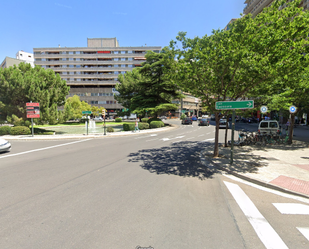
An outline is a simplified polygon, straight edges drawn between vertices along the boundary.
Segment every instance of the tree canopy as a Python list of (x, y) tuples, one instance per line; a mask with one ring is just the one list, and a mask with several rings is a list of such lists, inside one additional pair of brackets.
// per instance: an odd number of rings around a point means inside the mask
[[(197, 37), (193, 39), (187, 38), (185, 32), (180, 32), (175, 41), (171, 41), (170, 46), (173, 53), (178, 56), (178, 62), (173, 70), (177, 73), (177, 81), (184, 90), (199, 98), (216, 113), (216, 131), (214, 156), (219, 156), (218, 143), (218, 131), (219, 111), (215, 111), (215, 101), (236, 100), (247, 98), (258, 92), (268, 93), (274, 82), (292, 78), (297, 80), (308, 65), (308, 55), (309, 49), (307, 37), (309, 33), (309, 12), (305, 12), (298, 8), (299, 0), (289, 3), (282, 9), (286, 1), (276, 1), (253, 19), (250, 14), (236, 20), (228, 31), (220, 30), (214, 30), (211, 36)], [(178, 42), (182, 43), (182, 49), (177, 48)]]
[(46, 70), (38, 66), (33, 68), (29, 65), (31, 64), (21, 63), (19, 65), (3, 69), (0, 69), (0, 97), (1, 117), (5, 119), (9, 116), (15, 115), (26, 119), (26, 103), (31, 101), (40, 103), (40, 112), (41, 116), (38, 122), (46, 122), (53, 123), (57, 122), (58, 114), (58, 107), (64, 105), (69, 88), (64, 80), (61, 80), (60, 76), (51, 70)]
[(139, 113), (145, 113), (146, 111), (156, 116), (160, 113), (160, 112), (179, 108), (176, 104), (172, 104), (172, 100), (181, 98), (182, 96), (179, 88), (171, 75), (171, 66), (175, 63), (174, 58), (164, 51), (160, 52), (162, 53), (147, 52), (146, 56), (146, 62), (143, 63), (141, 68), (136, 68), (124, 75), (119, 75), (118, 79), (120, 83), (115, 87), (120, 94), (115, 96), (115, 97), (121, 104), (132, 112)]

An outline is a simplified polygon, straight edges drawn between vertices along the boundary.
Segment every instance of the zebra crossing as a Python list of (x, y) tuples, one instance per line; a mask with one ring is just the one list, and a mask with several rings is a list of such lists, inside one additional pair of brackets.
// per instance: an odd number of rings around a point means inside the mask
[[(244, 214), (252, 226), (256, 233), (259, 238), (267, 249), (274, 248), (283, 249), (288, 247), (282, 239), (257, 208), (251, 200), (240, 187), (236, 184), (224, 181), (224, 183), (229, 191)], [(297, 203), (272, 203), (277, 210), (283, 215), (309, 215), (309, 205), (305, 204)], [(305, 238), (309, 241), (309, 227), (295, 227)]]

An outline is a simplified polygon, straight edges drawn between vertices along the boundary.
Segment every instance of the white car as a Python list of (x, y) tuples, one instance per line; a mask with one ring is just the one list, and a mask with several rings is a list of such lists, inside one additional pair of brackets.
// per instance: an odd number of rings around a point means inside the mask
[[(219, 124), (219, 130), (221, 128), (225, 129), (226, 128), (227, 120), (225, 119), (220, 119)], [(228, 124), (228, 129), (229, 127), (229, 122)]]
[(10, 151), (11, 147), (11, 145), (7, 140), (0, 138), (0, 152), (6, 152)]
[(95, 121), (102, 122), (105, 120), (101, 117), (95, 117), (93, 120)]

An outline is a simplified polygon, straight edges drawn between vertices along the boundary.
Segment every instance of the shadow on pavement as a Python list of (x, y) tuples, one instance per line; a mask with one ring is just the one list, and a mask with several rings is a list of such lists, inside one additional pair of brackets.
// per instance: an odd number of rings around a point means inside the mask
[(210, 161), (207, 166), (204, 162), (203, 164), (200, 157), (201, 151), (205, 151), (205, 146), (209, 146), (213, 148), (213, 145), (205, 142), (199, 142), (186, 141), (182, 142), (173, 143), (170, 147), (163, 147), (155, 149), (141, 150), (136, 153), (131, 153), (128, 157), (130, 158), (128, 162), (140, 162), (143, 169), (147, 170), (152, 173), (161, 174), (171, 174), (180, 176), (185, 177), (196, 177), (201, 180), (212, 178), (213, 174), (218, 173), (218, 170), (214, 168)]

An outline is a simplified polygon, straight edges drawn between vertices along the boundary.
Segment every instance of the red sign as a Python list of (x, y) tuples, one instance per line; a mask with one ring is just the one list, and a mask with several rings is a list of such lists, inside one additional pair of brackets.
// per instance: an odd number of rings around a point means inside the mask
[(27, 118), (40, 118), (40, 114), (39, 103), (26, 103), (27, 113)]
[(27, 106), (39, 106), (39, 103), (31, 103), (27, 102), (26, 105)]

